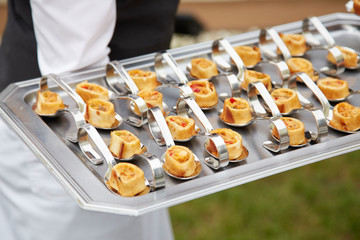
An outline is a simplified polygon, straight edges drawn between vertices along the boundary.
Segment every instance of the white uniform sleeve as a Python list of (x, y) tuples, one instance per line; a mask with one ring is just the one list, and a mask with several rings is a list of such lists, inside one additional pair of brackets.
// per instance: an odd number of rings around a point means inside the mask
[(116, 0), (30, 0), (31, 5), (37, 49), (39, 67), (42, 75), (53, 73), (57, 74), (77, 70), (85, 67), (105, 65), (109, 60), (108, 55), (110, 51), (108, 44), (112, 37), (114, 31), (116, 20)]

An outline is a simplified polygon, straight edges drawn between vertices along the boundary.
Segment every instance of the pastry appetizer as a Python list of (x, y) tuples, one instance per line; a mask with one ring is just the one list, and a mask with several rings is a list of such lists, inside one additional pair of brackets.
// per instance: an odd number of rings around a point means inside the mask
[(60, 97), (57, 93), (49, 91), (47, 91), (41, 92), (40, 89), (37, 93), (37, 97), (35, 107), (35, 112), (39, 114), (53, 114), (57, 112), (58, 110), (63, 109), (66, 107), (63, 103), (62, 99)]
[(86, 107), (85, 120), (91, 124), (96, 127), (105, 128), (110, 128), (114, 125), (116, 121), (115, 116), (115, 111), (113, 103), (110, 102), (105, 100), (99, 99), (89, 99), (86, 103)]
[[(226, 145), (228, 152), (230, 161), (238, 158), (242, 155), (243, 151), (242, 142), (242, 136), (238, 133), (230, 129), (225, 128), (222, 128), (211, 131), (211, 133), (215, 133), (222, 137)], [(210, 141), (210, 144), (206, 146), (208, 151), (215, 156), (218, 156), (218, 153), (214, 144)]]
[(305, 37), (301, 34), (287, 34), (279, 33), (279, 35), (289, 50), (292, 56), (296, 56), (303, 55), (306, 51), (306, 44)]
[(302, 107), (296, 92), (294, 90), (286, 88), (278, 88), (280, 89), (275, 89), (271, 94), (271, 95), (275, 102), (281, 113), (288, 113), (294, 109), (298, 109)]
[(225, 99), (224, 103), (223, 110), (219, 117), (225, 122), (232, 124), (245, 124), (252, 120), (252, 117), (249, 104), (248, 101), (242, 98), (234, 98), (233, 97)]
[(336, 105), (333, 110), (333, 118), (330, 122), (329, 124), (333, 127), (340, 130), (347, 131), (357, 131), (360, 127), (360, 109), (359, 107), (355, 107), (352, 105), (346, 102), (341, 102)]
[[(304, 72), (314, 81), (318, 80), (318, 76), (314, 74), (314, 69), (312, 64), (309, 60), (302, 58), (292, 58), (287, 61), (287, 64), (291, 74), (292, 74), (300, 72)], [(296, 79), (299, 81), (301, 81), (300, 77)]]
[(260, 81), (264, 84), (268, 91), (270, 91), (272, 90), (271, 77), (267, 74), (259, 72), (252, 70), (246, 70), (245, 73), (244, 80), (241, 84), (241, 87), (246, 90), (247, 90), (248, 84), (252, 82), (255, 82)]
[[(157, 107), (159, 107), (165, 116), (165, 113), (163, 109), (163, 96), (159, 91), (153, 90), (144, 89), (137, 93), (138, 97), (139, 96), (145, 101), (148, 108)], [(137, 115), (140, 115), (140, 112), (137, 106), (135, 104), (134, 111)]]
[(213, 84), (210, 82), (206, 80), (195, 80), (187, 83), (188, 86), (190, 86), (194, 93), (196, 102), (199, 106), (201, 108), (209, 108), (215, 106), (218, 102), (218, 98), (216, 90)]
[(152, 71), (145, 71), (138, 69), (133, 69), (135, 70), (130, 70), (128, 73), (140, 91), (144, 89), (151, 90), (153, 90), (160, 85), (162, 84), (158, 82), (157, 79), (156, 73)]
[(167, 149), (165, 156), (165, 162), (164, 164), (167, 170), (173, 175), (180, 177), (188, 177), (193, 176), (196, 170), (196, 163), (192, 151), (186, 147), (182, 146), (174, 145)]
[(95, 98), (99, 99), (108, 100), (109, 98), (107, 89), (97, 84), (93, 83), (89, 83), (86, 81), (84, 81), (84, 82), (77, 84), (75, 89), (76, 91), (84, 101), (85, 102), (86, 102), (90, 99)]
[(353, 9), (355, 14), (360, 15), (360, 0), (353, 0)]
[(330, 77), (325, 77), (327, 78), (320, 79), (317, 83), (318, 86), (322, 92), (323, 92), (327, 99), (332, 100), (341, 99), (346, 97), (350, 94), (349, 91), (348, 84), (346, 81)]
[(134, 154), (138, 154), (142, 153), (143, 150), (142, 150), (140, 141), (135, 135), (130, 132), (126, 130), (119, 130), (115, 131), (111, 131), (111, 141), (109, 147), (109, 149), (113, 155), (115, 157), (119, 159), (127, 159), (131, 158)]
[(261, 61), (261, 53), (259, 48), (255, 46), (252, 47), (248, 46), (237, 46), (233, 48), (235, 49), (235, 50), (242, 60), (245, 66), (247, 67), (251, 67), (255, 65), (259, 62)]
[(109, 178), (108, 184), (112, 189), (117, 191), (121, 196), (128, 197), (132, 197), (142, 192), (146, 189), (144, 173), (142, 169), (133, 164), (129, 163), (122, 162), (117, 164), (112, 168), (111, 173), (110, 180)]
[[(345, 48), (338, 46), (336, 46), (341, 52), (343, 56), (344, 60), (345, 67), (348, 68), (353, 68), (357, 67), (358, 62), (357, 60), (358, 56), (356, 52), (351, 51)], [(336, 60), (334, 59), (333, 55), (329, 53), (327, 56), (328, 61), (329, 61), (334, 64), (336, 64)]]
[(168, 126), (172, 136), (174, 140), (185, 140), (190, 138), (195, 135), (196, 135), (195, 126), (195, 122), (192, 118), (177, 116), (170, 116), (166, 117), (166, 122)]
[[(284, 117), (280, 118), (285, 124), (288, 131), (290, 141), (290, 145), (300, 145), (304, 144), (308, 141), (307, 140), (305, 136), (305, 126), (303, 122), (297, 119), (289, 117)], [(279, 135), (278, 131), (275, 126), (272, 132), (273, 136), (278, 139), (279, 139)]]
[(218, 75), (218, 72), (216, 64), (212, 61), (205, 58), (195, 58), (191, 60), (191, 66), (190, 75), (198, 79), (208, 79), (213, 76), (216, 75)]

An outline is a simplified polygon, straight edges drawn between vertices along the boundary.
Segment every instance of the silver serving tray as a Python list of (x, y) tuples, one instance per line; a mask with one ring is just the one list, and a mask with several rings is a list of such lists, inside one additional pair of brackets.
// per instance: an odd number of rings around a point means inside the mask
[[(0, 95), (0, 114), (33, 151), (49, 170), (64, 186), (81, 207), (88, 210), (136, 216), (184, 202), (295, 168), (359, 149), (360, 145), (360, 134), (346, 134), (329, 129), (329, 136), (321, 143), (308, 145), (302, 148), (290, 148), (280, 153), (271, 153), (262, 146), (263, 142), (270, 139), (269, 130), (269, 122), (265, 120), (258, 120), (254, 123), (242, 128), (237, 128), (226, 125), (218, 118), (218, 111), (223, 107), (220, 100), (216, 109), (204, 111), (214, 128), (226, 127), (238, 131), (243, 137), (243, 144), (249, 150), (249, 155), (246, 160), (238, 163), (231, 163), (226, 167), (219, 170), (214, 170), (208, 167), (202, 162), (202, 171), (199, 177), (188, 181), (182, 181), (166, 176), (166, 187), (142, 196), (129, 198), (119, 196), (109, 191), (103, 182), (102, 177), (106, 171), (106, 164), (95, 166), (88, 162), (77, 144), (69, 142), (64, 138), (65, 132), (75, 130), (74, 122), (68, 113), (58, 118), (41, 118), (34, 113), (31, 106), (35, 102), (39, 79), (34, 79), (9, 85)], [(319, 17), (339, 45), (348, 46), (356, 50), (360, 51), (360, 18), (352, 14), (336, 13)], [(210, 58), (212, 41), (168, 50), (185, 73), (191, 58), (201, 56)], [(87, 80), (106, 86), (104, 68), (92, 69), (73, 74), (61, 76), (64, 81), (74, 88), (77, 83)], [(118, 129), (127, 129), (137, 135), (150, 152), (159, 157), (164, 153), (166, 147), (159, 147), (151, 137), (148, 126), (136, 128), (124, 123)], [(127, 70), (137, 68), (154, 70), (154, 53), (121, 61)], [(258, 44), (259, 31), (254, 31), (226, 38), (233, 46)], [(203, 161), (204, 157), (208, 156), (203, 146), (204, 142), (204, 136), (198, 136), (187, 143), (181, 144), (188, 147)], [(347, 70), (338, 77), (349, 82), (349, 87), (356, 90), (360, 90), (359, 75), (359, 70)], [(299, 21), (274, 27), (275, 31), (287, 33), (301, 33), (302, 21)], [(175, 106), (179, 94), (176, 88), (160, 89), (164, 95), (164, 100), (169, 107)], [(314, 51), (306, 53), (305, 57), (311, 60), (316, 68), (323, 63), (327, 52)], [(124, 117), (131, 113), (127, 106), (127, 101), (116, 101), (116, 111)], [(299, 90), (317, 106), (320, 106), (314, 96), (302, 84), (298, 84)], [(268, 73), (273, 77), (277, 77), (274, 68), (264, 66), (256, 69)], [(106, 144), (110, 142), (110, 131), (98, 130)], [(59, 93), (63, 98), (65, 102), (71, 102), (69, 98), (55, 86), (49, 84), (49, 88)], [(353, 105), (360, 106), (360, 98), (355, 95), (349, 100)], [(215, 83), (218, 92), (226, 91), (226, 85), (219, 82)], [(306, 125), (310, 117), (300, 116)], [(145, 175), (150, 174), (144, 166)], [(242, 98), (247, 96), (242, 90)], [(310, 124), (309, 128), (315, 127)]]

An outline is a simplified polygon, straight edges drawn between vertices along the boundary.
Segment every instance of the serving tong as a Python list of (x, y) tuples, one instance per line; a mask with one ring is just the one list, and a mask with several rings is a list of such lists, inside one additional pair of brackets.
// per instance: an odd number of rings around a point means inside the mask
[[(162, 83), (166, 85), (166, 86), (184, 84), (185, 86), (189, 82), (188, 78), (185, 74), (181, 69), (173, 57), (166, 51), (156, 52), (154, 60), (155, 60), (155, 70), (159, 77)], [(166, 70), (169, 66), (170, 68), (175, 75), (177, 79), (175, 81), (173, 77), (169, 75), (167, 70)], [(217, 104), (213, 105), (215, 106), (207, 107), (203, 107), (200, 109), (205, 110), (209, 110), (215, 108)], [(190, 87), (188, 88), (192, 91)], [(193, 94), (191, 96), (195, 97)], [(182, 96), (185, 97), (185, 95)], [(185, 88), (187, 87), (182, 87)]]
[[(48, 91), (48, 80), (52, 81), (63, 90), (66, 94), (72, 98), (76, 105), (76, 107), (74, 108), (67, 107), (59, 110), (53, 114), (42, 114), (36, 113), (42, 117), (57, 117), (65, 112), (69, 112), (73, 117), (75, 121), (78, 130), (80, 125), (86, 123), (84, 116), (86, 111), (86, 104), (80, 96), (67, 84), (58, 76), (54, 74), (47, 74), (49, 75), (42, 76), (39, 83), (39, 88), (41, 92)], [(115, 114), (115, 122), (113, 126), (109, 128), (97, 127), (95, 128), (106, 130), (110, 130), (115, 129), (122, 124), (123, 120), (116, 112)], [(70, 133), (68, 130), (67, 137), (69, 141), (75, 142), (76, 136), (75, 138), (74, 133)]]
[[(77, 136), (77, 140), (79, 144), (80, 148), (87, 160), (91, 162), (94, 165), (106, 164), (107, 168), (106, 172), (104, 176), (100, 176), (104, 181), (105, 185), (109, 181), (111, 174), (112, 169), (117, 163), (115, 159), (99, 134), (93, 126), (89, 124), (84, 124), (78, 129)], [(150, 153), (146, 152), (141, 154), (135, 154), (132, 160), (137, 160), (141, 162), (146, 162), (151, 171), (152, 175), (152, 179), (145, 178), (145, 182), (150, 191), (153, 191), (160, 188), (165, 187), (165, 178), (160, 161), (157, 157)], [(109, 186), (108, 188), (113, 191)]]
[[(328, 131), (326, 122), (324, 114), (320, 109), (312, 108), (303, 108), (298, 110), (299, 112), (304, 111), (310, 111), (316, 122), (317, 128), (317, 133), (310, 131), (305, 131), (305, 136), (308, 140), (306, 143), (298, 145), (290, 145), (290, 141), (288, 131), (285, 124), (280, 118), (283, 117), (278, 108), (275, 102), (262, 82), (254, 82), (249, 84), (247, 93), (250, 105), (252, 107), (255, 114), (258, 119), (266, 119), (270, 121), (270, 130), (271, 132), (275, 126), (279, 133), (279, 140), (273, 137), (275, 141), (264, 141), (263, 146), (268, 150), (274, 152), (279, 152), (288, 148), (289, 146), (294, 147), (301, 147), (305, 146), (311, 142), (315, 143), (319, 142), (327, 136)], [(259, 99), (259, 95), (261, 96), (267, 106), (267, 108), (271, 110), (271, 115), (267, 112), (260, 102)], [(300, 75), (306, 75), (308, 79), (304, 81), (310, 80), (316, 86), (312, 81), (308, 75), (304, 73), (300, 73), (295, 75), (294, 79), (295, 78)]]
[[(112, 98), (117, 99), (123, 99), (130, 100), (130, 107), (133, 113), (136, 105), (140, 113), (139, 117), (136, 113), (136, 116), (130, 116), (125, 119), (126, 122), (132, 126), (136, 127), (140, 127), (147, 123), (147, 110), (148, 108), (145, 101), (139, 96), (137, 94), (139, 90), (135, 83), (125, 69), (124, 66), (117, 61), (111, 61), (106, 66), (106, 79), (107, 83), (110, 87), (110, 88), (118, 95)], [(163, 108), (166, 115), (169, 111), (169, 109), (163, 101)]]

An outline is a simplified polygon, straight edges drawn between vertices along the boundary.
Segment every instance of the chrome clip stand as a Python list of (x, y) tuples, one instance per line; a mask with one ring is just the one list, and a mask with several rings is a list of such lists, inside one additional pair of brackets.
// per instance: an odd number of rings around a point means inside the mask
[[(307, 44), (314, 49), (322, 49), (327, 50), (329, 54), (333, 56), (336, 62), (337, 63), (330, 66), (325, 66), (320, 68), (320, 71), (326, 75), (335, 76), (344, 72), (345, 68), (344, 58), (340, 50), (336, 47), (336, 43), (324, 25), (320, 21), (317, 17), (310, 17), (303, 20), (302, 31), (306, 39)], [(314, 37), (310, 30), (312, 25), (322, 38), (323, 42), (322, 43)], [(358, 55), (358, 67), (360, 67), (360, 60)], [(351, 50), (355, 52), (352, 48)]]
[[(159, 107), (155, 107), (153, 108), (149, 108), (148, 113), (148, 119), (149, 129), (154, 139), (159, 146), (163, 146), (165, 145), (167, 149), (175, 145), (175, 144), (165, 120)], [(193, 153), (197, 167), (194, 175), (187, 177), (182, 177), (174, 175), (169, 172), (163, 167), (166, 173), (170, 176), (176, 179), (183, 180), (188, 180), (192, 179), (196, 177), (200, 174), (201, 170), (201, 164), (199, 158), (194, 154)], [(166, 152), (162, 155), (161, 159), (161, 163), (164, 165)]]
[[(110, 178), (112, 169), (117, 163), (106, 145), (99, 134), (93, 126), (89, 124), (85, 124), (79, 128), (78, 135), (78, 140), (81, 150), (86, 157), (92, 164), (97, 165), (101, 164), (105, 161), (107, 165), (107, 171), (103, 177), (105, 185)], [(148, 164), (151, 169), (153, 179), (150, 180), (146, 179), (146, 181), (152, 191), (165, 186), (165, 178), (160, 161), (157, 157), (149, 153), (142, 154), (135, 154), (133, 159), (145, 160)], [(95, 150), (89, 140), (89, 137), (93, 143), (96, 147), (99, 152)]]

